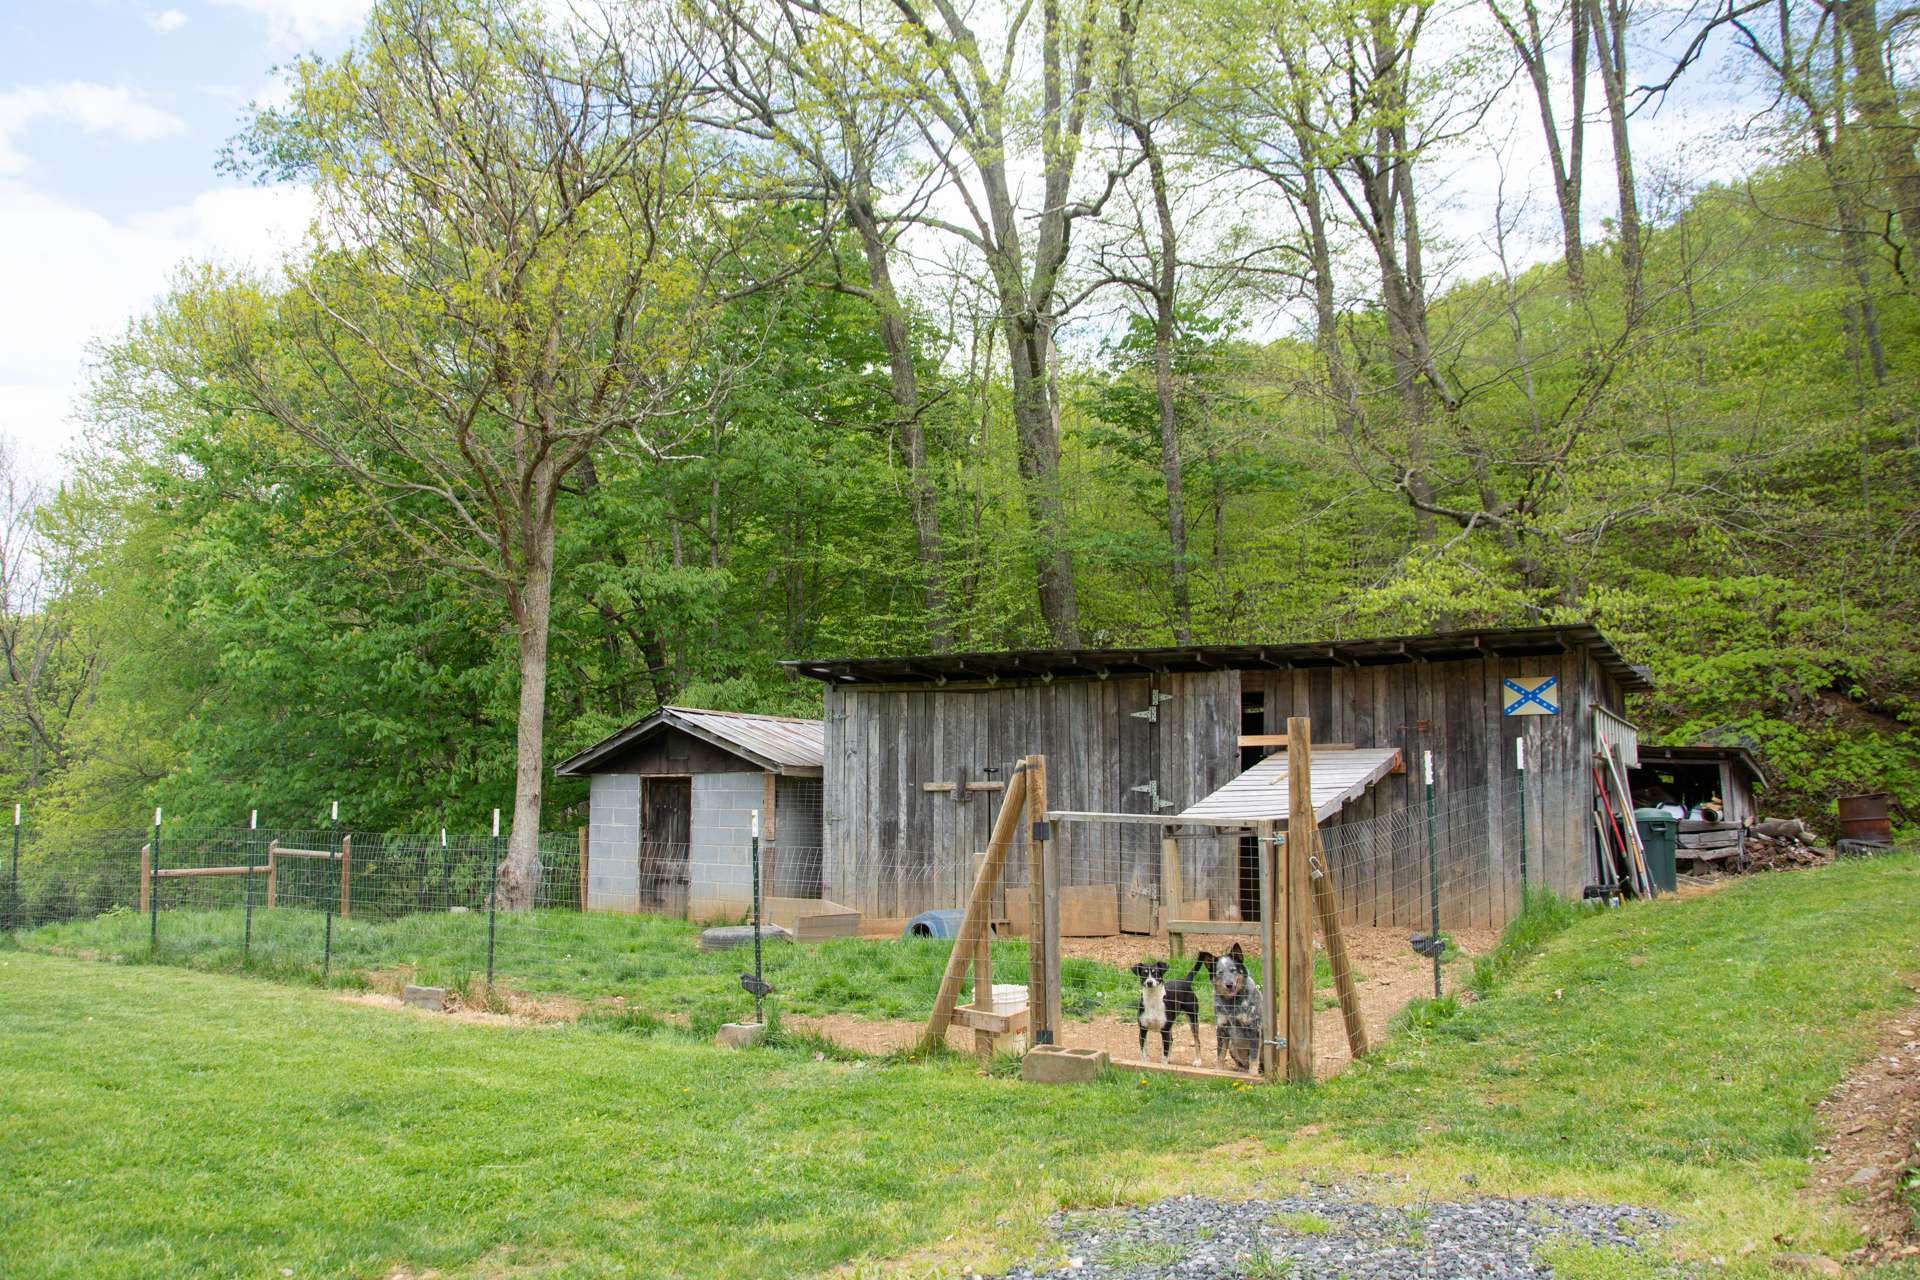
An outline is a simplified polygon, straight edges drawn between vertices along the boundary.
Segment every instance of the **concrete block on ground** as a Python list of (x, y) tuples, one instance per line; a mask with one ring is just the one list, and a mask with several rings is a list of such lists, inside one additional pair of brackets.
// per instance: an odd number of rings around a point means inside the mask
[(728, 1023), (722, 1025), (715, 1041), (718, 1046), (739, 1049), (747, 1049), (759, 1045), (765, 1038), (766, 1028), (764, 1023)]
[(1094, 1081), (1109, 1064), (1109, 1055), (1103, 1050), (1065, 1047), (1056, 1045), (1040, 1045), (1030, 1050), (1022, 1060), (1022, 1079), (1031, 1083), (1088, 1083)]
[(446, 1008), (446, 988), (411, 985), (406, 985), (403, 991), (403, 1003), (404, 1007), (423, 1009), (438, 1012)]
[[(749, 925), (714, 926), (702, 931), (700, 938), (701, 951), (725, 951), (751, 946), (753, 941), (753, 927)], [(762, 926), (761, 933), (763, 944), (792, 942), (793, 934), (788, 930), (776, 925), (767, 924)]]

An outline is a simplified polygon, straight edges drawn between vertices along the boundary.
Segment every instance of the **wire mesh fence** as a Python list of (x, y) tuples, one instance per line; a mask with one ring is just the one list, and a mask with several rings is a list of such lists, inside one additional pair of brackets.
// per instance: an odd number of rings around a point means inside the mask
[[(692, 831), (690, 839), (593, 845), (580, 831), (544, 835), (530, 899), (516, 894), (521, 878), (502, 874), (506, 840), (453, 833), (405, 834), (336, 829), (148, 828), (54, 832), (21, 827), (18, 859), (0, 885), (0, 927), (26, 946), (86, 955), (221, 969), (250, 969), (397, 991), (404, 982), (443, 986), (495, 1004), (522, 1000), (711, 1024), (747, 1015), (753, 1003), (737, 980), (750, 955), (701, 950), (702, 926), (748, 921), (754, 901), (753, 841), (743, 823), (737, 832)], [(1409, 999), (1431, 993), (1430, 958), (1412, 948), (1439, 902), (1443, 991), (1461, 986), (1472, 954), (1518, 904), (1522, 831), (1534, 869), (1587, 854), (1559, 848), (1514, 787), (1462, 788), (1392, 812), (1349, 810), (1323, 827), (1323, 873), (1348, 942), (1344, 967), (1316, 957), (1315, 1004), (1332, 1020), (1320, 1042), (1341, 1044), (1337, 983), (1351, 978), (1375, 1028)], [(951, 920), (904, 938), (922, 913), (960, 913), (979, 872), (977, 849), (886, 849), (856, 858), (821, 839), (822, 824), (796, 821), (762, 844), (760, 894), (765, 924), (783, 926), (801, 945), (771, 944), (763, 965), (776, 1011), (801, 1016), (841, 1015), (885, 1025), (899, 1048), (930, 1009), (952, 947)], [(1261, 951), (1241, 887), (1251, 853), (1241, 834), (1182, 831), (1172, 844), (1182, 893), (1169, 894), (1168, 831), (1149, 823), (1092, 832), (1059, 824), (1050, 856), (1060, 860), (1061, 1005), (1076, 1038), (1134, 1056), (1135, 963), (1170, 959), (1174, 979), (1190, 978), (1196, 952), (1226, 953), (1237, 942), (1257, 978)], [(990, 902), (994, 979), (1008, 1003), (1025, 997), (1033, 887), (1024, 826)], [(1204, 973), (1196, 979), (1202, 1042), (1211, 1056), (1213, 1008)], [(1536, 797), (1566, 784), (1546, 775), (1533, 781)], [(1167, 926), (1187, 921), (1178, 959)]]

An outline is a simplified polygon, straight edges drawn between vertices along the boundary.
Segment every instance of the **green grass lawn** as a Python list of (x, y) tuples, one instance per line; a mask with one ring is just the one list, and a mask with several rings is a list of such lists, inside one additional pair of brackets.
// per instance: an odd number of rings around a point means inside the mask
[(1317, 1088), (1219, 1086), (1118, 1071), (1090, 1088), (1039, 1089), (957, 1058), (917, 1062), (820, 1059), (804, 1044), (729, 1055), (676, 1030), (618, 1031), (608, 1025), (496, 1028), (353, 1005), (311, 987), (160, 967), (94, 963), (24, 950), (0, 950), (0, 1276), (57, 1276), (791, 1276), (847, 1266), (851, 1274), (950, 1274), (1041, 1243), (1046, 1212), (1187, 1191), (1229, 1193), (1288, 1187), (1305, 1171), (1395, 1170), (1413, 1179), (1396, 1194), (1565, 1193), (1654, 1204), (1681, 1219), (1653, 1262), (1576, 1249), (1556, 1255), (1562, 1276), (1652, 1276), (1677, 1259), (1692, 1273), (1767, 1276), (1779, 1251), (1842, 1251), (1852, 1243), (1845, 1220), (1799, 1196), (1815, 1136), (1812, 1107), (1870, 1044), (1874, 1026), (1911, 997), (1899, 979), (1920, 967), (1920, 858), (1905, 855), (1749, 881), (1709, 896), (1583, 917), (1453, 1016), (1416, 1019), (1369, 1063)]
[[(683, 1017), (704, 1034), (750, 1010), (737, 976), (752, 963), (750, 949), (716, 954), (698, 950), (699, 925), (655, 917), (542, 910), (497, 917), (496, 981), (501, 987), (532, 995), (563, 995), (592, 1001), (621, 996), (628, 1008), (663, 1017)], [(313, 910), (254, 911), (250, 954), (242, 950), (245, 919), (240, 908), (166, 910), (160, 916), (158, 949), (151, 949), (149, 917), (122, 910), (86, 920), (42, 926), (22, 936), (26, 948), (136, 963), (155, 962), (218, 972), (258, 971), (267, 975), (311, 981), (319, 977), (326, 920)], [(952, 943), (938, 940), (839, 939), (816, 945), (771, 944), (764, 949), (764, 971), (778, 992), (778, 1008), (801, 1014), (839, 1013), (874, 1018), (924, 1018), (929, 1013)], [(486, 972), (487, 918), (481, 913), (433, 913), (388, 920), (333, 920), (331, 976), (340, 983), (397, 986), (403, 979), (478, 993)], [(1062, 1008), (1069, 1017), (1109, 1016), (1130, 1011), (1139, 990), (1136, 978), (1120, 968), (1077, 957), (1062, 962)], [(994, 943), (995, 970), (1004, 982), (1024, 982), (1029, 957), (1024, 941)], [(1332, 987), (1324, 958), (1318, 958), (1317, 985)], [(1157, 944), (1141, 939), (1143, 957)]]

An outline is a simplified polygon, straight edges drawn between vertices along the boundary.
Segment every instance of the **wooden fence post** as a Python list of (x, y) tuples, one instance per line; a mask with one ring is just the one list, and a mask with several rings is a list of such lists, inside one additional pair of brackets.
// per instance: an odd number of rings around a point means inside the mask
[(276, 904), (278, 845), (278, 841), (270, 841), (267, 858), (265, 889), (265, 907), (269, 910), (274, 909)]
[(1319, 826), (1312, 799), (1312, 752), (1311, 721), (1295, 716), (1287, 721), (1289, 789), (1288, 838), (1280, 888), (1286, 968), (1285, 1000), (1286, 1073), (1289, 1081), (1311, 1081), (1313, 1070), (1313, 1022), (1312, 890), (1308, 861)]
[(983, 865), (970, 894), (959, 931), (948, 960), (923, 1040), (927, 1045), (942, 1043), (958, 1002), (959, 990), (980, 936), (987, 931), (994, 886), (1017, 831), (1026, 800), (1026, 762), (1023, 758), (1015, 767), (1005, 789), (1002, 807), (995, 823)]
[(578, 891), (580, 912), (584, 914), (589, 910), (589, 827), (583, 826), (578, 829), (578, 846), (579, 880)]
[(340, 879), (340, 894), (339, 915), (342, 920), (349, 918), (350, 911), (351, 875), (351, 839), (349, 835), (342, 838), (340, 857), (341, 864)]
[(1028, 757), (1027, 807), (1030, 818), (1029, 843), (1029, 942), (1028, 1045), (1056, 1043), (1058, 1037), (1056, 977), (1058, 971), (1050, 966), (1049, 942), (1057, 933), (1057, 903), (1047, 892), (1049, 865), (1052, 860), (1051, 831), (1048, 816), (1048, 782), (1045, 756), (1037, 755)]
[[(1178, 841), (1170, 836), (1162, 838), (1161, 847), (1162, 860), (1161, 875), (1161, 928), (1173, 920), (1181, 918), (1184, 898), (1183, 878)], [(1184, 934), (1169, 931), (1169, 952), (1171, 961), (1180, 959), (1184, 952)]]
[(1283, 1012), (1287, 1006), (1283, 984), (1288, 972), (1279, 952), (1286, 935), (1278, 924), (1280, 913), (1277, 900), (1281, 884), (1280, 851), (1276, 846), (1274, 824), (1268, 820), (1256, 824), (1255, 835), (1259, 869), (1260, 937), (1262, 954), (1261, 1031), (1259, 1042), (1255, 1047), (1261, 1074), (1270, 1082), (1280, 1077), (1283, 1059), (1273, 1042), (1286, 1032)]
[(142, 844), (139, 854), (139, 910), (143, 916), (150, 912), (150, 897), (152, 889), (151, 862), (151, 844)]

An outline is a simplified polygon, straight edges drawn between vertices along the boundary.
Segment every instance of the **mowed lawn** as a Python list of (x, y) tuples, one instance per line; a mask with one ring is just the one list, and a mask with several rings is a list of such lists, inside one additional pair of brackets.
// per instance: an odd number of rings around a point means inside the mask
[(1875, 1026), (1913, 997), (1901, 979), (1920, 968), (1920, 858), (1901, 856), (1746, 882), (1712, 895), (1585, 917), (1476, 1004), (1393, 1039), (1373, 1062), (1317, 1088), (1253, 1088), (1179, 1082), (1119, 1071), (1090, 1088), (1034, 1088), (955, 1059), (919, 1063), (817, 1059), (807, 1045), (730, 1055), (670, 1030), (486, 1027), (356, 1005), (324, 991), (247, 978), (0, 950), (0, 1276), (791, 1276), (848, 1265), (849, 1274), (948, 1274), (1041, 1244), (1046, 1212), (1180, 1191), (1244, 1194), (1316, 1171), (1394, 1170), (1412, 1177), (1406, 1193), (1553, 1192), (1654, 1204), (1681, 1220), (1653, 1263), (1602, 1253), (1562, 1255), (1562, 1275), (1652, 1275), (1673, 1258), (1697, 1273), (1766, 1276), (1778, 1251), (1842, 1251), (1853, 1243), (1844, 1218), (1797, 1193), (1808, 1177), (1816, 1103), (1869, 1046)]

